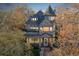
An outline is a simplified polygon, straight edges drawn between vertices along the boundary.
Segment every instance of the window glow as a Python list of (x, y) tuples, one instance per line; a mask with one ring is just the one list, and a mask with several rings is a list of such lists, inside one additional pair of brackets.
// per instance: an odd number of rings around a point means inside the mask
[(41, 32), (43, 29), (43, 27), (40, 27)]
[(52, 27), (40, 27), (40, 30), (45, 32), (52, 31)]
[(53, 30), (51, 26), (50, 29), (51, 32)]
[(49, 20), (53, 21), (55, 17), (51, 16), (50, 18), (49, 16)]
[(49, 30), (49, 27), (43, 27), (43, 31), (46, 32), (50, 31)]
[(36, 18), (32, 18), (33, 21), (36, 21), (38, 19)]
[(30, 29), (38, 29), (38, 27), (30, 27)]

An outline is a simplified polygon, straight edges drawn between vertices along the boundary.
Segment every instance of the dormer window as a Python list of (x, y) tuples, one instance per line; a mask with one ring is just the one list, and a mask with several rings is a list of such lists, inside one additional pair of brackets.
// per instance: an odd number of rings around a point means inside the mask
[(49, 20), (53, 21), (55, 17), (51, 16), (50, 15)]
[(37, 21), (37, 18), (32, 18), (32, 21)]

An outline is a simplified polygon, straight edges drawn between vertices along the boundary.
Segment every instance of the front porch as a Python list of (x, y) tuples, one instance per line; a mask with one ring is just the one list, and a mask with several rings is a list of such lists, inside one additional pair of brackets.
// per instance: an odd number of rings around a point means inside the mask
[(33, 37), (31, 38), (26, 38), (26, 42), (27, 44), (38, 45), (40, 47), (46, 47), (53, 46), (51, 45), (55, 42), (55, 38), (41, 38), (37, 37)]

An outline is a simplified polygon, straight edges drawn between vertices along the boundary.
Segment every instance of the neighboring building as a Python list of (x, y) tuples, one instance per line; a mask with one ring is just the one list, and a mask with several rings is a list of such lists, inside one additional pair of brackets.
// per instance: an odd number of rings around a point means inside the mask
[(52, 9), (51, 6), (49, 6), (47, 11), (46, 12), (46, 13), (41, 12), (43, 11), (38, 11), (37, 13), (30, 17), (29, 18), (25, 25), (26, 25), (25, 28), (27, 40), (27, 43), (34, 44), (39, 44), (39, 46), (49, 46), (50, 45), (51, 47), (55, 39), (56, 33), (56, 26), (57, 28), (56, 24), (55, 19), (54, 19), (56, 15), (55, 12), (56, 11)]

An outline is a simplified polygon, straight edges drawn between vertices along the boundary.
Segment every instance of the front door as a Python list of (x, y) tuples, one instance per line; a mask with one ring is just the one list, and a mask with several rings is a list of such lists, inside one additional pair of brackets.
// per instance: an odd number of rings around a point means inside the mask
[(44, 43), (43, 41), (44, 46), (48, 46), (48, 38), (44, 38)]

